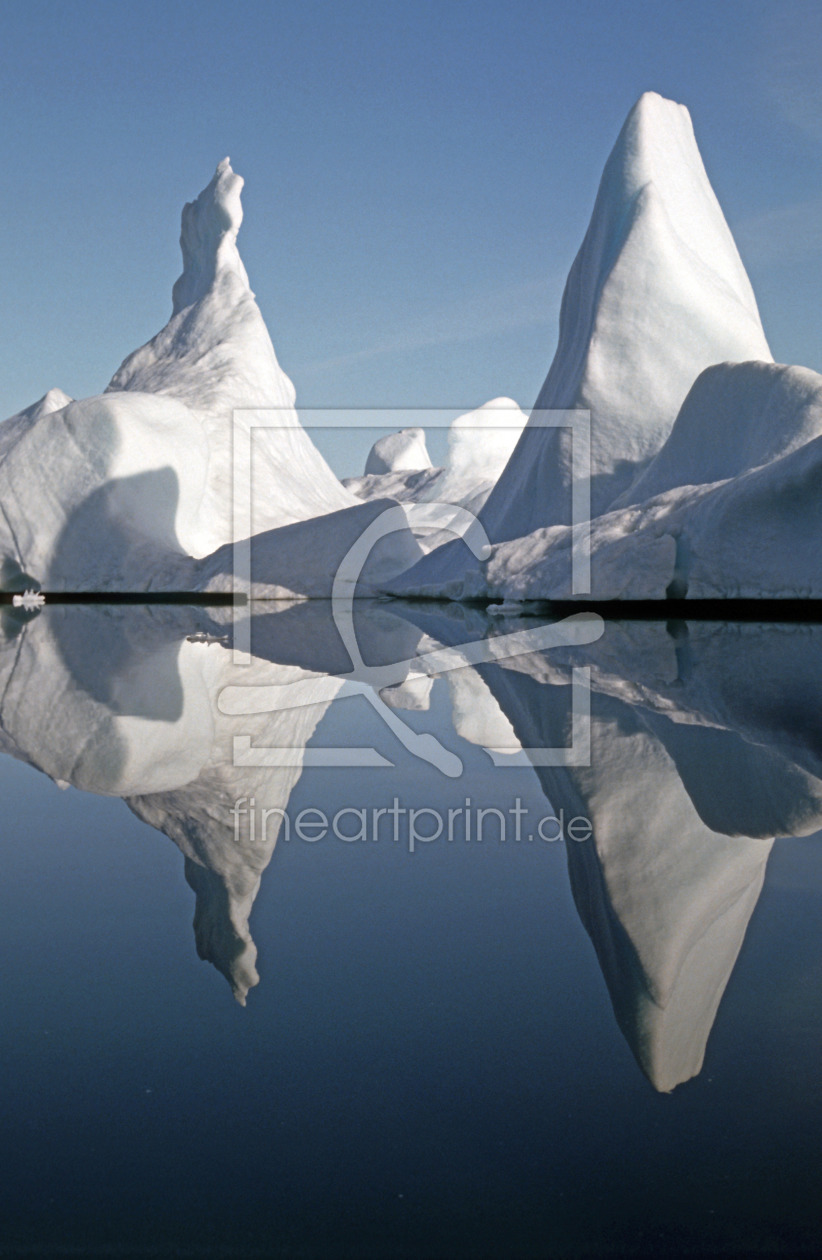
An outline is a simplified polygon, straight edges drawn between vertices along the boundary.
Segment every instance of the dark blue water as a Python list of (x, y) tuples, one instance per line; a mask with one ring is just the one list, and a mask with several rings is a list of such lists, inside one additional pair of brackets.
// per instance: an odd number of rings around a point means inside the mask
[[(195, 900), (178, 847), (116, 797), (57, 786), (36, 767), (78, 732), (75, 709), (89, 688), (54, 645), (63, 633), (49, 609), (22, 630), (41, 668), (14, 697), (14, 671), (23, 669), (18, 635), (6, 645), (0, 720), (11, 754), (0, 759), (3, 817), (1, 1058), (3, 1074), (0, 1197), (1, 1255), (192, 1255), (488, 1257), (814, 1254), (819, 1244), (822, 1094), (819, 1046), (822, 1023), (822, 849), (818, 836), (778, 839), (708, 1036), (702, 1070), (667, 1093), (654, 1088), (613, 984), (631, 974), (622, 943), (608, 962), (584, 909), (595, 888), (567, 841), (501, 841), (490, 824), (482, 841), (440, 837), (409, 852), (408, 830), (348, 843), (331, 835), (313, 844), (280, 835), (249, 915), (260, 980), (240, 1007), (220, 971), (197, 957), (192, 929)], [(439, 677), (424, 711), (395, 710), (412, 731), (433, 733), (465, 762), (457, 780), (408, 752), (363, 696), (336, 701), (323, 714), (308, 747), (372, 743), (393, 766), (303, 769), (286, 804), (292, 820), (303, 809), (411, 807), (443, 811), (456, 802), (508, 810), (516, 799), (534, 820), (556, 808), (530, 766), (494, 767), (487, 752), (455, 732), (447, 679)], [(812, 736), (798, 707), (796, 727), (770, 699), (771, 756), (793, 756), (809, 801)], [(525, 676), (536, 722), (564, 688), (534, 681), (536, 666)], [(746, 708), (745, 745), (761, 756), (750, 713), (761, 710), (761, 687)], [(604, 788), (576, 775), (573, 790), (598, 810)], [(25, 707), (52, 709), (35, 745)], [(799, 650), (794, 670), (816, 669), (814, 637)], [(617, 906), (617, 868), (601, 859), (609, 898)], [(608, 738), (631, 740), (630, 718), (620, 712)], [(695, 648), (710, 691), (713, 646)], [(519, 732), (524, 718), (507, 700), (503, 708)], [(217, 731), (214, 760), (232, 755)], [(493, 694), (506, 696), (489, 667), (484, 674)], [(130, 693), (123, 683), (118, 706), (128, 714)]]

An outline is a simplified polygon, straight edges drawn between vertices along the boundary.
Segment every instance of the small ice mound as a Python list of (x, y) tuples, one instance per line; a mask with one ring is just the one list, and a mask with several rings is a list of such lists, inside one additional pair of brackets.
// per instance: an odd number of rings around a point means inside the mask
[(426, 675), (415, 675), (408, 678), (404, 682), (380, 689), (379, 695), (381, 700), (392, 709), (412, 711), (426, 711), (430, 708), (433, 677)]
[(424, 500), (436, 499), (443, 502), (463, 505), (475, 512), (479, 511), (514, 451), (527, 419), (517, 403), (506, 397), (497, 397), (452, 421), (448, 434), (449, 454), (443, 476), (420, 497)]
[(403, 471), (432, 469), (432, 462), (427, 450), (424, 430), (418, 427), (413, 427), (402, 430), (379, 439), (373, 445), (366, 461), (365, 476)]
[(52, 388), (42, 397), (4, 422), (3, 429), (4, 435), (10, 435), (17, 423), (18, 427), (27, 421), (32, 421), (61, 410), (74, 400), (59, 388)]
[(28, 408), (25, 414), (32, 420), (61, 410), (74, 400), (60, 388), (50, 388), (39, 401)]

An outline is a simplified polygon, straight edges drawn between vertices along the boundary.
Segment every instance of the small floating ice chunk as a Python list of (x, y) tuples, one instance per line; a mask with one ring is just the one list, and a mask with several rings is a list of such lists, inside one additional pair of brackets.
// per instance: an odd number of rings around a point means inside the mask
[(32, 611), (38, 609), (46, 603), (45, 596), (40, 592), (32, 590), (27, 590), (20, 594), (13, 595), (12, 601), (13, 607), (20, 607), (28, 611)]

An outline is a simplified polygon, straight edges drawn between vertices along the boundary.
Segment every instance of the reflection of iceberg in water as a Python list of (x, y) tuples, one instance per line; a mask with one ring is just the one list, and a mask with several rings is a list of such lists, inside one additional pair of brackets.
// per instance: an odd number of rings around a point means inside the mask
[[(305, 748), (330, 702), (328, 675), (351, 666), (327, 605), (304, 602), (253, 618), (251, 664), (238, 670), (223, 641), (227, 627), (214, 622), (207, 611), (193, 608), (109, 609), (53, 606), (36, 619), (5, 613), (5, 642), (0, 650), (0, 749), (44, 771), (61, 785), (124, 798), (136, 815), (167, 834), (184, 853), (186, 877), (196, 894), (195, 929), (198, 952), (225, 974), (239, 1002), (258, 980), (248, 918), (264, 871), (275, 847), (281, 815), (271, 813), (264, 834), (236, 828), (230, 807), (241, 797), (255, 797), (283, 810), (301, 774)], [(379, 662), (381, 652), (401, 660), (413, 655), (418, 633), (414, 627), (384, 609), (360, 605), (354, 614), (359, 640), (368, 658)], [(232, 717), (221, 714), (216, 703), (219, 692), (240, 673), (245, 685), (264, 686), (301, 682), (302, 705), (286, 710)], [(289, 748), (293, 765), (253, 767), (232, 765), (233, 735), (249, 735), (253, 746)], [(48, 695), (48, 706), (31, 700)]]
[[(644, 723), (640, 714), (616, 699), (593, 698), (591, 767), (537, 770), (554, 808), (563, 807), (569, 816), (586, 815), (594, 826), (591, 841), (568, 845), (568, 861), (575, 903), (596, 948), (620, 1026), (642, 1067), (658, 1090), (666, 1090), (700, 1072), (706, 1042), (762, 886), (771, 841), (730, 838), (711, 831), (700, 819), (664, 745)], [(559, 716), (568, 703), (563, 689), (552, 688), (554, 694), (542, 710), (542, 717)]]
[[(238, 671), (228, 652), (208, 647), (215, 668), (206, 682), (215, 730), (208, 756), (196, 778), (173, 791), (128, 795), (128, 805), (141, 819), (166, 833), (184, 853), (186, 877), (197, 897), (194, 925), (198, 952), (226, 975), (238, 1000), (244, 1003), (249, 988), (258, 983), (255, 948), (248, 926), (249, 915), (278, 837), (282, 815), (272, 811), (285, 808), (302, 772), (305, 749), (330, 702), (327, 674), (346, 670), (351, 666), (326, 604), (304, 602), (272, 614), (256, 616), (252, 632), (252, 661), (240, 671), (244, 687), (277, 687), (300, 680), (302, 701), (298, 707), (229, 717), (219, 711), (216, 702), (221, 689), (236, 679)], [(360, 639), (379, 655), (382, 650), (402, 659), (413, 654), (417, 636), (407, 623), (382, 610), (363, 607), (356, 614)], [(233, 765), (232, 744), (234, 735), (250, 736), (252, 746), (294, 749), (294, 765), (277, 766)], [(241, 798), (263, 801), (270, 812), (264, 831), (238, 825), (230, 809)]]
[[(591, 819), (594, 836), (583, 843), (567, 842), (573, 898), (597, 953), (620, 1028), (653, 1086), (666, 1091), (699, 1072), (710, 1031), (763, 883), (773, 836), (811, 833), (822, 825), (822, 741), (819, 734), (821, 632), (810, 628), (610, 624), (599, 641), (523, 653), (521, 642), (539, 623), (460, 608), (359, 603), (353, 613), (359, 648), (368, 667), (412, 661), (406, 681), (394, 671), (375, 671), (375, 701), (396, 724), (399, 709), (427, 709), (432, 674), (446, 671), (456, 732), (469, 742), (510, 752), (569, 743), (571, 668), (588, 669), (591, 698), (591, 765), (535, 767), (554, 811)], [(49, 606), (40, 617), (4, 610), (0, 646), (0, 750), (27, 761), (63, 784), (124, 798), (136, 815), (169, 836), (185, 856), (186, 878), (196, 894), (195, 929), (198, 952), (225, 975), (240, 1002), (258, 979), (248, 916), (276, 842), (281, 815), (273, 811), (264, 837), (234, 826), (233, 803), (248, 797), (283, 811), (304, 769), (306, 746), (353, 663), (327, 602), (303, 602), (254, 613), (249, 666), (234, 665), (228, 615), (194, 608), (109, 609)], [(249, 736), (252, 747), (292, 749), (290, 765), (233, 765), (234, 736)], [(486, 640), (488, 664), (465, 664), (479, 655), (441, 650), (481, 639)], [(237, 708), (238, 674), (251, 699), (246, 712)], [(510, 635), (520, 635), (518, 655), (505, 655)], [(291, 707), (288, 684), (299, 683), (299, 702)], [(506, 790), (505, 769), (494, 772), (501, 795)]]
[[(536, 772), (553, 809), (567, 820), (582, 815), (594, 825), (591, 840), (568, 844), (569, 871), (576, 907), (596, 950), (620, 1027), (643, 1070), (657, 1089), (667, 1091), (700, 1071), (709, 1034), (761, 890), (773, 836), (811, 833), (822, 826), (822, 746), (811, 717), (818, 709), (821, 636), (817, 631), (754, 627), (705, 626), (671, 633), (662, 624), (609, 627), (601, 642), (584, 649), (538, 653), (481, 668), (488, 692), (515, 733), (510, 749), (567, 746), (570, 741), (570, 666), (588, 666), (591, 685), (591, 757), (587, 766), (536, 766)], [(465, 636), (465, 615), (415, 612), (421, 626), (444, 640)], [(461, 732), (471, 739), (471, 723)]]

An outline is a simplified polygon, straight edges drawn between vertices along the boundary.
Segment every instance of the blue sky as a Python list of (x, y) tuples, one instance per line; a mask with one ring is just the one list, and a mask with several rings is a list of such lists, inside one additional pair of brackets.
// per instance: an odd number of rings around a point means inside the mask
[(438, 406), (466, 409), (503, 393), (530, 407), (552, 358), (562, 285), (587, 223), (603, 164), (629, 108), (643, 90), (653, 89), (689, 105), (707, 168), (750, 272), (776, 359), (822, 367), (822, 6), (804, 1), (636, 2), (497, 0), (316, 0), (224, 3), (4, 0), (0, 13), (3, 275), (0, 311), (1, 413), (10, 414), (57, 384), (75, 397), (100, 391), (125, 355), (164, 325), (179, 264), (179, 214), (227, 153), (246, 180), (241, 250), (280, 359), (305, 407)]

